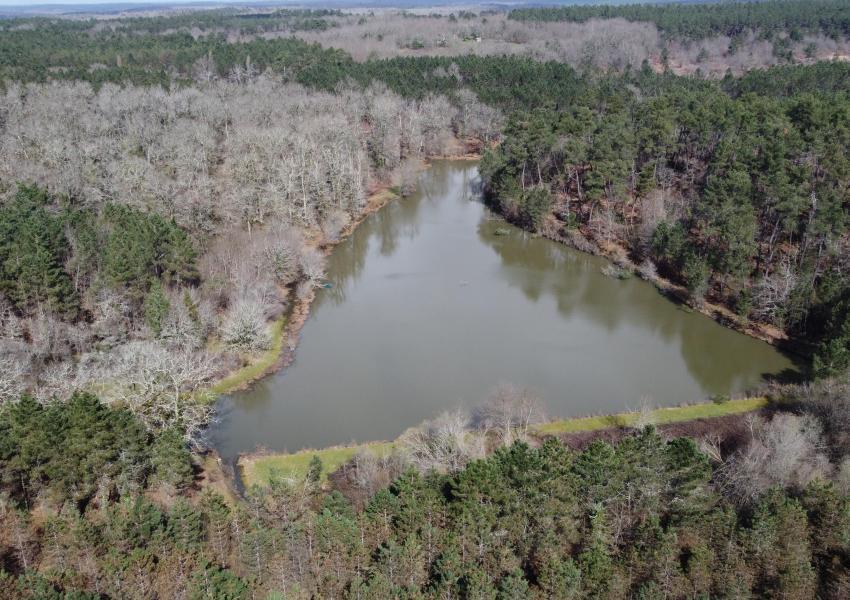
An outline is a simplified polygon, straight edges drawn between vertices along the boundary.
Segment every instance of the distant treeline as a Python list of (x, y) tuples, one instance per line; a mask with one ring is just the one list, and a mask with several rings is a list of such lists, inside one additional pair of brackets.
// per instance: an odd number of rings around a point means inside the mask
[(107, 31), (94, 34), (78, 28), (74, 23), (38, 21), (26, 28), (0, 30), (0, 80), (39, 82), (54, 80), (86, 81), (97, 87), (107, 83), (169, 86), (173, 84), (194, 85), (198, 79), (221, 78), (243, 79), (270, 70), (288, 80), (329, 91), (349, 80), (359, 84), (375, 80), (384, 81), (397, 92), (409, 97), (422, 97), (429, 93), (444, 93), (463, 87), (475, 87), (492, 104), (520, 106), (537, 105), (554, 97), (568, 102), (579, 76), (570, 66), (556, 62), (540, 63), (531, 59), (516, 57), (483, 57), (479, 56), (395, 58), (357, 63), (345, 52), (290, 38), (229, 43), (222, 33), (196, 38), (186, 32), (173, 32), (160, 35), (128, 35)]
[(265, 12), (249, 12), (233, 9), (218, 9), (216, 10), (190, 11), (159, 16), (125, 17), (110, 21), (91, 19), (70, 20), (39, 17), (12, 19), (0, 22), (0, 30), (14, 30), (32, 27), (39, 28), (47, 24), (61, 25), (65, 29), (92, 32), (106, 30), (127, 34), (158, 34), (183, 30), (194, 29), (204, 32), (216, 30), (227, 30), (249, 35), (278, 30), (323, 30), (333, 26), (328, 17), (338, 17), (343, 15), (342, 11), (329, 9), (282, 9)]
[(196, 73), (199, 61), (208, 59), (216, 71), (212, 75), (227, 76), (235, 65), (249, 65), (259, 72), (269, 68), (280, 73), (297, 72), (316, 62), (331, 64), (350, 61), (347, 55), (335, 50), (329, 50), (294, 39), (256, 40), (244, 43), (228, 43), (223, 35), (219, 34), (196, 38), (186, 32), (157, 35), (124, 35), (112, 32), (92, 34), (62, 23), (39, 23), (31, 29), (8, 30), (0, 32), (0, 79), (41, 82), (53, 79), (87, 81), (97, 86), (107, 82), (167, 86), (176, 81), (191, 82)]
[[(568, 65), (554, 61), (542, 62), (519, 56), (398, 57), (356, 63), (347, 53), (292, 38), (264, 39), (230, 43), (221, 32), (196, 38), (180, 27), (151, 26), (152, 20), (140, 20), (151, 33), (127, 34), (111, 30), (96, 32), (75, 22), (37, 19), (12, 21), (0, 28), (0, 80), (39, 82), (54, 80), (86, 81), (97, 87), (106, 83), (170, 86), (174, 84), (193, 85), (200, 79), (227, 78), (241, 80), (269, 70), (287, 80), (330, 91), (346, 81), (364, 84), (377, 79), (404, 96), (421, 98), (430, 93), (448, 93), (467, 86), (475, 91), (483, 101), (504, 109), (525, 108), (547, 104), (564, 105), (573, 101), (576, 95), (590, 89), (594, 95), (616, 95), (624, 91), (623, 85), (639, 77), (642, 93), (654, 93), (665, 86), (696, 88), (715, 85), (698, 79), (649, 74), (636, 63), (621, 76), (592, 73), (581, 75)], [(831, 92), (849, 89), (847, 64), (821, 63), (809, 68), (788, 67), (750, 73), (740, 79), (728, 79), (722, 86), (732, 95), (751, 92), (767, 95), (792, 95), (800, 91)], [(670, 7), (628, 6), (541, 8), (539, 19), (549, 11), (612, 10), (657, 10), (664, 15)], [(677, 16), (705, 9), (716, 5), (686, 5), (671, 13)], [(535, 18), (536, 13), (513, 12), (515, 18)], [(824, 4), (850, 7), (850, 2), (824, 2)], [(768, 6), (794, 6), (806, 3), (772, 3)], [(732, 4), (725, 7), (752, 6)], [(121, 27), (131, 27), (126, 20)]]
[(720, 35), (734, 37), (750, 31), (757, 31), (766, 34), (788, 31), (792, 38), (811, 32), (820, 32), (832, 37), (844, 37), (850, 33), (850, 3), (846, 0), (770, 0), (761, 2), (735, 2), (682, 4), (678, 3), (656, 4), (579, 5), (539, 8), (523, 8), (510, 11), (510, 18), (525, 21), (561, 21), (582, 22), (596, 18), (622, 18), (632, 21), (642, 21), (656, 23), (657, 27), (670, 37), (697, 39)]

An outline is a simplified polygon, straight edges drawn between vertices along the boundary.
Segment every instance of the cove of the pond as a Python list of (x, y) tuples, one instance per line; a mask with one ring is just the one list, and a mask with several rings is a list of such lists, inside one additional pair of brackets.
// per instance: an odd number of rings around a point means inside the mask
[(249, 390), (225, 396), (219, 401), (219, 417), (209, 439), (225, 461), (258, 448), (286, 451), (397, 437), (403, 430), (448, 409), (478, 405), (499, 382), (534, 390), (552, 416), (563, 417), (616, 412), (636, 408), (643, 402), (662, 406), (701, 401), (712, 395), (740, 393), (757, 385), (767, 376), (795, 369), (791, 360), (774, 347), (731, 330), (662, 296), (652, 285), (636, 278), (619, 280), (600, 273), (606, 261), (512, 227), (491, 215), (474, 190), (478, 166), (471, 161), (436, 161), (421, 177), (418, 191), (409, 198), (393, 202), (366, 219), (329, 256), (327, 274), (331, 287), (318, 290), (291, 366), (255, 383)]

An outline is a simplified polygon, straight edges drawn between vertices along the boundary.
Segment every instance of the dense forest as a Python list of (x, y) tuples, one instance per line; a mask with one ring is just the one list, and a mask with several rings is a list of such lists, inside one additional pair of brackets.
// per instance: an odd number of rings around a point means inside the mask
[[(0, 581), (11, 598), (846, 598), (850, 592), (850, 389), (850, 63), (837, 59), (849, 34), (847, 1), (591, 6), (430, 15), (347, 13), (336, 11), (193, 11), (156, 17), (7, 20), (0, 23)], [(773, 408), (691, 434), (646, 424), (589, 438), (545, 439), (528, 434), (513, 415), (494, 417), (497, 427), (455, 412), (410, 431), (390, 457), (361, 456), (333, 474), (315, 460), (307, 476), (226, 498), (209, 489), (199, 448), (214, 410), (210, 389), (217, 379), (268, 351), (281, 315), (324, 283), (324, 253), (372, 208), (376, 191), (407, 193), (427, 158), (477, 152), (487, 200), (495, 212), (533, 232), (611, 257), (621, 270), (677, 290), (693, 307), (722, 306), (738, 325), (769, 329), (809, 360), (812, 383), (772, 388)], [(763, 41), (771, 46), (769, 61), (755, 55)], [(556, 45), (574, 33), (578, 46)]]
[(682, 282), (696, 303), (707, 297), (734, 308), (743, 317), (765, 321), (815, 341), (827, 335), (815, 357), (815, 371), (825, 376), (847, 369), (848, 231), (848, 120), (847, 66), (833, 64), (750, 74), (741, 80), (727, 80), (721, 85), (684, 85), (674, 80), (637, 77), (634, 83), (653, 94), (639, 98), (625, 90), (609, 102), (573, 100), (568, 107), (548, 107), (513, 113), (505, 129), (504, 142), (485, 157), (481, 170), (495, 205), (515, 221), (555, 238), (579, 233), (601, 245), (622, 244), (649, 280), (659, 272)]
[(511, 11), (510, 18), (518, 20), (539, 21), (565, 21), (584, 22), (596, 18), (624, 18), (630, 21), (645, 21), (654, 23), (666, 35), (696, 40), (714, 35), (739, 36), (748, 31), (757, 31), (763, 35), (786, 34), (796, 38), (806, 32), (821, 32), (833, 37), (846, 36), (850, 33), (850, 3), (845, 0), (766, 0), (746, 2), (643, 3), (632, 3), (585, 5), (581, 4), (567, 6), (540, 8), (519, 8)]
[[(617, 10), (656, 11), (680, 15), (678, 7), (641, 5), (564, 8), (600, 12), (585, 19), (545, 18), (550, 9), (515, 11), (508, 14), (494, 11), (418, 14), (403, 11), (347, 12), (320, 10), (235, 11), (231, 10), (171, 12), (163, 16), (77, 19), (35, 18), (0, 21), (0, 76), (21, 81), (57, 79), (86, 80), (95, 83), (127, 81), (148, 85), (188, 84), (213, 74), (237, 78), (250, 56), (253, 71), (269, 68), (293, 78), (304, 66), (336, 62), (348, 71), (351, 60), (361, 63), (383, 58), (410, 57), (516, 56), (542, 62), (555, 61), (583, 71), (591, 69), (621, 71), (649, 62), (654, 69), (714, 77), (782, 64), (799, 64), (850, 56), (850, 43), (846, 26), (847, 3), (843, 0), (823, 0), (816, 11), (807, 2), (695, 4), (679, 8), (694, 11), (686, 21), (696, 30), (692, 35), (674, 35), (661, 19), (633, 20), (614, 14)], [(760, 19), (758, 27), (734, 11), (770, 9), (775, 21)], [(728, 26), (708, 26), (717, 14), (724, 15)]]
[[(234, 504), (213, 492), (194, 489), (192, 465), (177, 435), (167, 431), (152, 437), (127, 411), (105, 407), (92, 396), (76, 395), (66, 404), (43, 406), (28, 397), (0, 410), (0, 484), (6, 500), (0, 518), (0, 564), (6, 598), (491, 598), (740, 598), (744, 597), (845, 598), (850, 591), (850, 503), (847, 458), (847, 389), (827, 385), (799, 391), (787, 401), (802, 402), (800, 412), (753, 417), (725, 437), (688, 438), (663, 436), (650, 424), (636, 429), (614, 444), (598, 439), (575, 451), (553, 438), (540, 445), (494, 439), (490, 456), (476, 459), (470, 454), (470, 435), (450, 434), (451, 423), (431, 424), (397, 455), (380, 461), (363, 455), (326, 482), (321, 461), (314, 460), (304, 478), (276, 480)], [(422, 473), (414, 453), (442, 457)]]

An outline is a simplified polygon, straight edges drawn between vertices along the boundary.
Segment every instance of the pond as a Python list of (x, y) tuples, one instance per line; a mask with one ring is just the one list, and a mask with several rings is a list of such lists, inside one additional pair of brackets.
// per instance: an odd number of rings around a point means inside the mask
[(655, 406), (698, 402), (714, 394), (742, 392), (760, 383), (765, 376), (794, 368), (791, 360), (771, 346), (728, 329), (663, 297), (652, 285), (637, 278), (619, 280), (600, 273), (607, 261), (529, 234), (493, 217), (474, 190), (477, 173), (475, 162), (440, 161), (422, 174), (418, 193), (390, 204), (365, 220), (350, 237), (335, 248), (329, 260), (327, 277), (332, 286), (318, 291), (291, 366), (256, 383), (250, 390), (221, 398), (218, 422), (210, 439), (226, 460), (259, 447), (280, 451), (395, 438), (406, 429), (447, 409), (476, 406), (500, 381), (531, 389), (539, 396), (551, 416), (564, 417), (617, 412), (637, 408), (644, 398)]

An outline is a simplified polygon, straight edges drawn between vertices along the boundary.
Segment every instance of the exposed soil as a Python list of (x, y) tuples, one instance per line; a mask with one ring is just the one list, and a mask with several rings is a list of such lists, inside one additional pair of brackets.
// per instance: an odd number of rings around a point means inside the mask
[[(669, 439), (681, 437), (688, 437), (694, 439), (701, 439), (710, 437), (721, 441), (721, 447), (725, 453), (730, 452), (741, 445), (748, 434), (747, 419), (754, 415), (766, 414), (770, 409), (763, 409), (759, 411), (702, 419), (658, 425), (657, 429), (662, 436)], [(611, 443), (615, 443), (634, 433), (635, 429), (628, 427), (617, 427), (592, 431), (565, 433), (552, 436), (540, 436), (539, 441), (552, 437), (558, 438), (568, 448), (579, 451), (584, 449), (593, 442), (599, 440)]]
[[(699, 303), (692, 302), (686, 288), (659, 275), (648, 280), (656, 286), (661, 293), (676, 302), (685, 304), (693, 310), (711, 318), (726, 327), (776, 346), (793, 346), (792, 341), (784, 331), (774, 325), (743, 319), (727, 306), (713, 302), (709, 298)], [(559, 220), (557, 226), (545, 228), (541, 234), (547, 238), (570, 246), (580, 251), (605, 257), (613, 263), (633, 273), (637, 276), (641, 276), (637, 266), (631, 259), (626, 247), (614, 241), (598, 243), (588, 233), (578, 230), (571, 235), (564, 235), (562, 224)]]
[(193, 490), (202, 491), (209, 488), (220, 494), (230, 504), (235, 504), (240, 491), (235, 486), (236, 480), (233, 476), (231, 468), (223, 462), (217, 452), (210, 450), (199, 455), (198, 472)]

